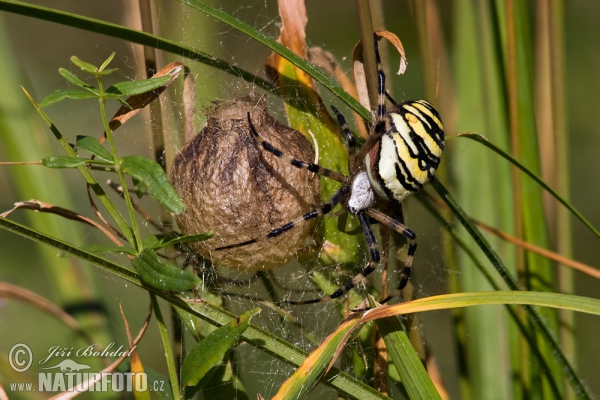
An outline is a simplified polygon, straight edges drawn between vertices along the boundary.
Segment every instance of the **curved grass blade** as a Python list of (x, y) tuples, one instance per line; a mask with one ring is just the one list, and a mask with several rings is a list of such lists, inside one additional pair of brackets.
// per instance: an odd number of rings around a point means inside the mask
[[(269, 82), (251, 73), (205, 53), (164, 38), (119, 25), (50, 8), (25, 3), (13, 0), (0, 0), (0, 10), (53, 22), (130, 41), (139, 44), (162, 50), (191, 59), (224, 71), (248, 81), (265, 90), (275, 93), (277, 92)], [(236, 19), (227, 13), (196, 1), (181, 1), (185, 4), (204, 12), (247, 34), (279, 54), (310, 75), (358, 113), (367, 121), (371, 120), (370, 113), (358, 102), (338, 85), (334, 80), (275, 41), (254, 28)]]
[(278, 393), (273, 398), (273, 400), (293, 399), (302, 398), (314, 387), (322, 376), (327, 373), (328, 368), (333, 362), (337, 356), (338, 348), (344, 345), (351, 333), (360, 325), (357, 317), (344, 322), (322, 342), (322, 344), (307, 357), (305, 359), (292, 376), (287, 379), (279, 389)]
[(548, 192), (558, 201), (566, 207), (572, 213), (587, 227), (598, 237), (600, 237), (600, 232), (577, 210), (568, 202), (565, 200), (553, 189), (539, 177), (513, 157), (489, 141), (482, 135), (474, 133), (462, 133), (457, 135), (457, 137), (464, 137), (480, 143), (489, 148), (510, 162), (521, 170), (535, 181)]
[(276, 92), (272, 85), (265, 80), (247, 71), (200, 51), (161, 37), (100, 20), (54, 9), (12, 0), (0, 0), (0, 10), (57, 23), (129, 41), (135, 43), (166, 51), (175, 54), (197, 61), (226, 72), (250, 82), (263, 89), (274, 93)]
[[(474, 225), (467, 214), (462, 209), (442, 184), (435, 177), (431, 180), (431, 184), (446, 203), (458, 218), (461, 223), (496, 269), (501, 277), (512, 291), (519, 291), (517, 283), (508, 271), (500, 258), (481, 233)], [(540, 315), (532, 306), (524, 305), (523, 307), (529, 317), (530, 320), (544, 340), (551, 349), (554, 356), (564, 372), (566, 378), (576, 394), (580, 398), (590, 399), (585, 387), (572, 366), (565, 356)]]
[(563, 309), (596, 315), (600, 315), (600, 300), (588, 297), (548, 292), (514, 291), (487, 291), (485, 292), (457, 293), (433, 296), (387, 306), (380, 307), (367, 311), (361, 319), (361, 322), (367, 322), (396, 315), (437, 310), (472, 306), (502, 304), (538, 306)]
[(173, 352), (169, 335), (158, 301), (157, 297), (153, 292), (150, 294), (153, 311), (156, 317), (160, 335), (162, 340), (165, 351), (165, 356), (169, 373), (170, 383), (173, 399), (180, 399), (179, 383)]

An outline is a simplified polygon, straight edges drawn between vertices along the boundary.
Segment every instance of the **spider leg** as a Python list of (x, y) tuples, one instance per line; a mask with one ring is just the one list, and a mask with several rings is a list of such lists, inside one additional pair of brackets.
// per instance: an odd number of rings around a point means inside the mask
[(275, 147), (261, 136), (261, 135), (255, 128), (250, 117), (250, 113), (248, 113), (248, 120), (251, 132), (256, 136), (259, 137), (261, 146), (267, 151), (279, 158), (281, 158), (292, 165), (300, 169), (306, 169), (312, 172), (329, 178), (345, 184), (350, 184), (350, 178), (327, 168), (322, 167), (316, 164), (298, 160), (284, 153)]
[(401, 274), (398, 288), (379, 303), (384, 304), (394, 297), (398, 295), (407, 284), (410, 276), (415, 253), (417, 246), (415, 233), (403, 224), (375, 209), (368, 209), (367, 214), (410, 240), (408, 250), (407, 258), (405, 262), (405, 266)]
[(398, 104), (391, 96), (386, 90), (385, 95), (386, 97), (394, 106)]
[[(335, 207), (343, 198), (347, 196), (350, 190), (348, 186), (342, 186), (330, 199), (330, 200), (321, 206), (303, 215), (299, 218), (280, 227), (272, 230), (263, 238), (266, 239), (276, 237), (291, 229), (299, 223), (327, 214), (332, 211)], [(216, 251), (234, 248), (243, 246), (255, 243), (261, 239), (255, 238), (247, 241), (235, 244), (221, 247), (215, 249)]]
[(351, 175), (354, 170), (355, 161), (356, 145), (355, 139), (348, 127), (344, 116), (340, 113), (336, 107), (332, 105), (331, 107), (333, 111), (336, 115), (338, 123), (342, 130), (346, 136), (347, 143), (348, 147), (348, 167)]
[(385, 131), (386, 120), (385, 116), (386, 112), (386, 106), (385, 101), (386, 97), (385, 82), (386, 78), (383, 69), (379, 51), (377, 35), (374, 33), (374, 44), (377, 67), (377, 79), (378, 97), (377, 114), (369, 136), (367, 140), (360, 150), (357, 157), (358, 160), (362, 160), (376, 143), (379, 141), (380, 137)]
[(370, 256), (370, 260), (360, 273), (356, 275), (353, 279), (345, 284), (330, 295), (315, 299), (303, 301), (295, 301), (283, 300), (280, 302), (294, 305), (300, 305), (311, 304), (328, 301), (340, 297), (344, 295), (364, 279), (376, 269), (380, 261), (380, 255), (376, 239), (368, 221), (365, 211), (359, 211), (357, 215), (361, 224), (369, 248)]

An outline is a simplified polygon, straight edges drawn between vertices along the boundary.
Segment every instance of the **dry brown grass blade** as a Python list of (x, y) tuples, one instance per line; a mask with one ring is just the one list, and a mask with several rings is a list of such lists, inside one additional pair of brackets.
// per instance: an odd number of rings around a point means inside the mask
[[(480, 228), (501, 238), (513, 244), (521, 249), (533, 252), (558, 263), (566, 267), (569, 267), (597, 279), (600, 279), (600, 270), (583, 263), (577, 261), (561, 255), (557, 253), (530, 243), (488, 225), (480, 221), (474, 219), (470, 219), (474, 224)], [(442, 208), (448, 209), (445, 204), (430, 196), (426, 195), (428, 199), (437, 205)]]
[(75, 387), (69, 388), (68, 390), (53, 397), (49, 400), (65, 400), (73, 398), (87, 391), (89, 387), (103, 378), (103, 374), (113, 372), (120, 363), (126, 359), (131, 351), (135, 349), (145, 333), (152, 315), (152, 308), (150, 305), (150, 310), (147, 317), (138, 334), (134, 340), (131, 347), (126, 351), (124, 355), (120, 357), (107, 367), (98, 373), (92, 375), (87, 381), (83, 382)]
[(426, 370), (442, 400), (449, 400), (450, 397), (443, 383), (441, 372), (434, 356), (429, 356), (426, 361)]
[[(136, 374), (140, 373), (144, 373), (144, 369), (136, 349), (136, 345), (134, 345), (131, 334), (128, 321), (124, 313), (123, 308), (121, 304), (119, 304), (120, 311), (124, 324), (128, 340), (129, 348), (132, 350), (129, 352), (130, 360), (130, 368), (133, 375), (133, 379), (135, 380), (139, 379)], [(135, 388), (140, 387), (134, 383), (133, 381), (132, 387), (136, 390)], [(150, 308), (149, 315), (151, 315), (152, 307), (152, 303), (150, 303)], [(134, 395), (137, 400), (138, 397)]]
[(122, 239), (126, 240), (125, 236), (115, 228), (105, 219), (100, 211), (97, 207), (92, 197), (91, 192), (91, 188), (89, 184), (86, 184), (86, 190), (90, 206), (92, 210), (96, 216), (102, 223), (106, 228)]
[(69, 327), (72, 331), (78, 335), (87, 343), (93, 343), (93, 340), (72, 316), (67, 313), (61, 308), (47, 299), (33, 292), (18, 286), (4, 282), (0, 282), (0, 298), (10, 299), (26, 303), (36, 308), (41, 311), (46, 312), (60, 320)]
[[(363, 56), (362, 42), (358, 41), (355, 46), (352, 53), (352, 66), (353, 77), (358, 95), (358, 99), (363, 106), (369, 110), (372, 109), (369, 98), (366, 80), (365, 70)], [(387, 39), (396, 49), (399, 53), (401, 58), (399, 68), (397, 74), (402, 74), (405, 72), (408, 65), (403, 45), (399, 38), (391, 32), (385, 30), (381, 30), (374, 33), (381, 38)]]
[[(112, 133), (155, 99), (168, 87), (177, 79), (184, 67), (180, 62), (174, 62), (169, 64), (151, 77), (156, 78), (168, 75), (171, 75), (171, 80), (159, 88), (153, 91), (129, 97), (126, 101), (130, 108), (122, 105), (112, 118), (109, 124)], [(106, 132), (104, 132), (100, 141), (102, 144), (106, 139)]]
[(118, 246), (122, 246), (122, 244), (117, 237), (110, 232), (103, 226), (99, 224), (95, 221), (89, 218), (67, 209), (37, 200), (31, 198), (31, 200), (15, 203), (12, 209), (0, 214), (3, 217), (7, 217), (9, 214), (18, 209), (27, 209), (35, 211), (53, 214), (61, 216), (66, 219), (78, 221), (93, 226), (101, 231), (112, 241)]
[(583, 263), (571, 259), (549, 250), (540, 247), (508, 234), (477, 220), (472, 220), (476, 225), (482, 229), (491, 233), (523, 249), (533, 252), (565, 266), (576, 270), (597, 279), (600, 279), (600, 270), (597, 269)]

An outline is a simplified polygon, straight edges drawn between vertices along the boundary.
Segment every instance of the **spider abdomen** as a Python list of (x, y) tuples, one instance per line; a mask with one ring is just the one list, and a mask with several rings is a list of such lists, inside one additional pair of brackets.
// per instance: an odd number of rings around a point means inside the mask
[(439, 165), (444, 147), (444, 135), (442, 122), (436, 109), (429, 103), (422, 100), (406, 102), (395, 106), (385, 114), (385, 125), (384, 132), (365, 158), (365, 163), (370, 181), (374, 189), (379, 195), (392, 201), (402, 202), (405, 198), (418, 191), (430, 181)]

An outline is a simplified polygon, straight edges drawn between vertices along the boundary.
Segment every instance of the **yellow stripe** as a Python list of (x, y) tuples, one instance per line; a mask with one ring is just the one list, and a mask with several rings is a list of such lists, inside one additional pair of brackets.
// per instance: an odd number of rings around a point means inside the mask
[[(438, 145), (429, 133), (425, 126), (423, 125), (422, 120), (413, 114), (409, 113), (405, 113), (405, 118), (410, 126), (414, 132), (423, 139), (425, 145), (434, 156), (440, 157), (442, 153), (442, 149)], [(412, 107), (408, 106), (404, 106), (404, 108), (411, 112)], [(418, 113), (418, 111), (413, 108), (414, 111)]]
[(411, 104), (412, 105), (420, 110), (431, 118), (438, 126), (440, 130), (443, 130), (443, 125), (439, 118), (434, 114), (432, 112), (430, 108), (430, 107), (434, 107), (431, 104), (422, 100), (418, 100), (420, 101), (416, 101)]

